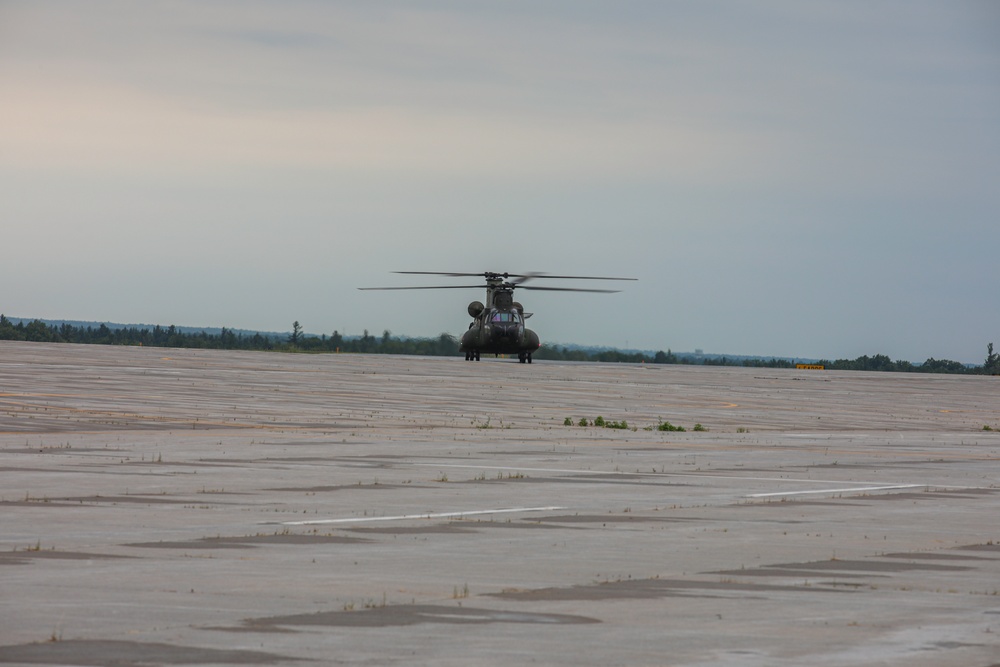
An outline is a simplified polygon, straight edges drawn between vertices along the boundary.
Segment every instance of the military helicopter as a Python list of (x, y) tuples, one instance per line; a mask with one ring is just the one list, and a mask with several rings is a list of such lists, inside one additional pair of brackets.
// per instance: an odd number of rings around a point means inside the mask
[(462, 335), (460, 349), (465, 352), (465, 360), (479, 361), (482, 353), (498, 355), (505, 354), (517, 354), (520, 363), (532, 363), (532, 355), (540, 346), (540, 339), (535, 332), (525, 327), (524, 321), (534, 313), (525, 313), (522, 305), (513, 298), (515, 288), (527, 290), (566, 291), (600, 293), (614, 293), (621, 290), (573, 288), (563, 287), (525, 286), (521, 283), (535, 279), (608, 280), (637, 280), (633, 278), (551, 275), (543, 273), (532, 273), (518, 274), (489, 272), (479, 273), (459, 273), (416, 271), (399, 271), (394, 274), (435, 275), (451, 277), (484, 277), (486, 285), (446, 285), (430, 286), (358, 288), (362, 290), (462, 289), (486, 288), (486, 302), (474, 301), (468, 305), (467, 312), (473, 319), (467, 331)]

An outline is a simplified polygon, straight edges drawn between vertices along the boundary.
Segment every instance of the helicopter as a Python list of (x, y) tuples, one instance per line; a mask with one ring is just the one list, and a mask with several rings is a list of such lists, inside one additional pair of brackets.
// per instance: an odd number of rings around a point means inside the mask
[(552, 275), (541, 273), (514, 274), (505, 272), (462, 273), (419, 271), (397, 271), (396, 274), (433, 275), (452, 277), (483, 277), (486, 285), (445, 285), (429, 286), (357, 288), (363, 290), (461, 289), (486, 288), (485, 302), (473, 301), (468, 305), (467, 312), (473, 319), (460, 341), (460, 350), (464, 352), (466, 361), (479, 361), (482, 354), (516, 354), (520, 363), (532, 363), (532, 354), (541, 346), (539, 336), (533, 331), (525, 327), (525, 321), (534, 313), (525, 313), (522, 304), (514, 300), (513, 293), (516, 288), (527, 290), (566, 291), (600, 293), (614, 293), (621, 290), (534, 286), (524, 286), (525, 281), (536, 279), (593, 280), (638, 280), (634, 278)]

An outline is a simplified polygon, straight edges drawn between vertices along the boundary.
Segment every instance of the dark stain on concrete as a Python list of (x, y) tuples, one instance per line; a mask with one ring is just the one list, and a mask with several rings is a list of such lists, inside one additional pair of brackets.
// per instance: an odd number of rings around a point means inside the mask
[(657, 479), (647, 475), (591, 475), (560, 477), (549, 477), (545, 478), (525, 476), (521, 478), (515, 477), (505, 478), (501, 481), (537, 483), (576, 484), (628, 485), (646, 487), (665, 487), (676, 488), (693, 486), (687, 483), (672, 481), (664, 481), (663, 475)]
[(906, 493), (891, 493), (867, 495), (865, 497), (866, 501), (879, 500), (911, 500), (934, 501), (956, 499), (974, 499), (977, 495), (962, 493), (950, 493), (927, 491), (928, 492)]
[(782, 500), (767, 500), (755, 502), (751, 504), (742, 503), (731, 505), (731, 507), (746, 508), (783, 508), (792, 509), (804, 507), (815, 506), (846, 507), (867, 507), (869, 504), (862, 502), (852, 502), (847, 500), (827, 501), (810, 501), (802, 500), (784, 499)]
[(0, 507), (42, 507), (63, 508), (79, 506), (82, 503), (73, 503), (45, 498), (38, 498), (40, 499), (30, 498), (32, 499), (13, 501), (0, 501)]
[(895, 560), (883, 561), (874, 559), (869, 561), (835, 560), (778, 564), (749, 569), (715, 571), (706, 574), (713, 574), (728, 576), (803, 577), (835, 574), (840, 577), (886, 576), (893, 573), (912, 571), (965, 571), (973, 569), (965, 566), (928, 563), (908, 563)]
[(785, 568), (774, 566), (767, 566), (759, 568), (750, 568), (735, 570), (722, 570), (706, 573), (730, 577), (779, 577), (805, 579), (810, 577), (835, 575), (844, 578), (861, 578), (884, 577), (889, 576), (884, 574), (860, 573), (846, 573), (838, 571), (834, 572), (813, 569)]
[(54, 498), (41, 501), (32, 501), (46, 503), (52, 501), (76, 505), (83, 504), (123, 504), (127, 503), (146, 504), (191, 504), (193, 500), (173, 498), (163, 495), (120, 495), (116, 496), (87, 496)]
[(336, 485), (305, 487), (288, 487), (264, 489), (264, 491), (273, 492), (323, 493), (351, 490), (389, 490), (401, 488), (419, 488), (412, 485), (390, 484), (358, 484)]
[(501, 623), (538, 624), (578, 624), (599, 623), (599, 619), (567, 614), (537, 613), (479, 608), (461, 606), (408, 604), (374, 607), (361, 610), (341, 611), (331, 611), (249, 619), (245, 619), (241, 628), (213, 628), (235, 631), (282, 632), (291, 627), (382, 627), (407, 626), (428, 623), (438, 623), (455, 625)]
[[(817, 588), (724, 581), (708, 581), (665, 579), (637, 579), (568, 587), (559, 587), (525, 590), (508, 590), (497, 593), (486, 594), (497, 598), (521, 601), (591, 601), (625, 599), (641, 599), (675, 597), (719, 597), (728, 593), (759, 594), (778, 592), (815, 592)], [(765, 595), (745, 595), (741, 597), (763, 598)], [(822, 592), (840, 593), (848, 591), (827, 591)]]
[(985, 644), (971, 643), (952, 641), (942, 641), (931, 644), (923, 650), (937, 650), (942, 649), (947, 650), (965, 648), (980, 648), (986, 646)]
[(268, 665), (301, 659), (256, 651), (217, 649), (174, 645), (163, 643), (152, 643), (104, 640), (65, 640), (53, 642), (25, 644), (0, 647), (0, 663), (9, 663), (40, 665), (74, 665), (84, 667), (146, 667), (156, 665), (237, 664), (252, 665)]
[(629, 514), (599, 515), (560, 515), (523, 519), (524, 522), (539, 523), (549, 522), (554, 523), (597, 523), (601, 524), (610, 523), (678, 523), (696, 521), (698, 519), (690, 518), (647, 516), (628, 513)]
[(955, 550), (975, 552), (990, 554), (996, 553), (996, 554), (1000, 555), (1000, 544), (991, 544), (975, 545), (969, 545), (958, 548)]
[(537, 459), (541, 458), (543, 461), (546, 457), (557, 456), (572, 456), (577, 455), (577, 452), (567, 451), (561, 451), (549, 449), (543, 450), (527, 450), (519, 451), (515, 450), (507, 451), (480, 451), (479, 454), (483, 456), (498, 456), (505, 457), (509, 456), (518, 457), (522, 456)]
[(112, 447), (84, 447), (62, 446), (44, 446), (42, 447), (36, 447), (14, 448), (0, 450), (1, 454), (35, 454), (39, 453), (50, 454), (67, 454), (90, 453), (119, 453), (128, 450)]
[(471, 534), (477, 531), (454, 524), (453, 523), (421, 526), (374, 527), (365, 527), (345, 528), (348, 532), (364, 534), (383, 534), (398, 535), (421, 534)]
[(59, 560), (82, 561), (99, 560), (130, 559), (135, 557), (129, 556), (115, 555), (53, 550), (54, 549), (29, 549), (20, 551), (0, 552), (0, 565), (20, 565), (27, 564), (34, 560)]
[(366, 543), (372, 541), (361, 538), (331, 535), (295, 534), (280, 534), (234, 537), (209, 537), (193, 540), (182, 541), (162, 542), (130, 543), (122, 546), (145, 548), (188, 549), (229, 549), (252, 548), (262, 545), (274, 544), (289, 545), (348, 544)]
[(541, 522), (527, 519), (523, 519), (519, 521), (484, 521), (486, 520), (472, 521), (466, 520), (461, 522), (462, 525), (473, 525), (477, 528), (491, 529), (496, 528), (533, 529), (566, 530), (587, 530), (587, 528), (576, 526), (567, 526)]
[(886, 558), (913, 559), (914, 560), (940, 560), (963, 561), (988, 561), (993, 560), (987, 557), (965, 555), (928, 552), (913, 552), (909, 553), (895, 553), (883, 554), (879, 557)]
[(834, 571), (849, 571), (871, 573), (890, 573), (912, 571), (966, 571), (973, 568), (964, 566), (927, 563), (903, 563), (895, 561), (882, 561), (874, 559), (866, 561), (830, 559), (830, 560), (798, 563), (776, 564), (763, 569), (774, 568), (793, 570), (829, 572)]

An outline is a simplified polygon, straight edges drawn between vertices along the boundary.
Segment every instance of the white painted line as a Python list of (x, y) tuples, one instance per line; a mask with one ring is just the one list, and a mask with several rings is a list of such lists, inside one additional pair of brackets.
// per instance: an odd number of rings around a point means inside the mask
[(546, 507), (507, 508), (434, 513), (388, 516), (355, 517), (349, 518), (309, 520), (302, 521), (284, 522), (280, 525), (296, 526), (309, 525), (370, 522), (375, 521), (394, 521), (460, 517), (493, 514), (533, 512), (563, 510), (567, 508), (559, 506), (548, 506)]
[(919, 484), (908, 484), (906, 485), (870, 486), (862, 487), (839, 488), (818, 490), (766, 493), (750, 494), (744, 497), (753, 498), (758, 498), (799, 495), (820, 494), (853, 493), (872, 491), (895, 490), (917, 488), (925, 488), (929, 485)]

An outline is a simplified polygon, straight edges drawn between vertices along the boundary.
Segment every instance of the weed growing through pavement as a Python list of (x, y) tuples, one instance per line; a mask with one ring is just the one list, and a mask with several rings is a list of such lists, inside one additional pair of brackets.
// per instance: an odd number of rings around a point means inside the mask
[(491, 422), (491, 417), (488, 416), (485, 421), (482, 421), (475, 419), (470, 422), (474, 428), (483, 430), (496, 428), (503, 429), (510, 429), (512, 425), (504, 425), (503, 421), (501, 418), (499, 426), (495, 427)]
[[(563, 426), (573, 426), (586, 427), (590, 426), (616, 429), (638, 431), (639, 427), (629, 425), (626, 420), (608, 420), (600, 415), (593, 420), (583, 417), (576, 421), (571, 417), (566, 417), (563, 422)], [(667, 421), (659, 419), (657, 425), (643, 427), (644, 431), (686, 432), (688, 429), (682, 426), (676, 426)], [(700, 423), (696, 423), (692, 430), (698, 432), (706, 432), (710, 430)], [(748, 432), (746, 429), (741, 428), (738, 432), (743, 433)]]
[(668, 421), (659, 421), (657, 428), (658, 431), (669, 432), (686, 432), (686, 429), (682, 426), (676, 426), (672, 424)]

